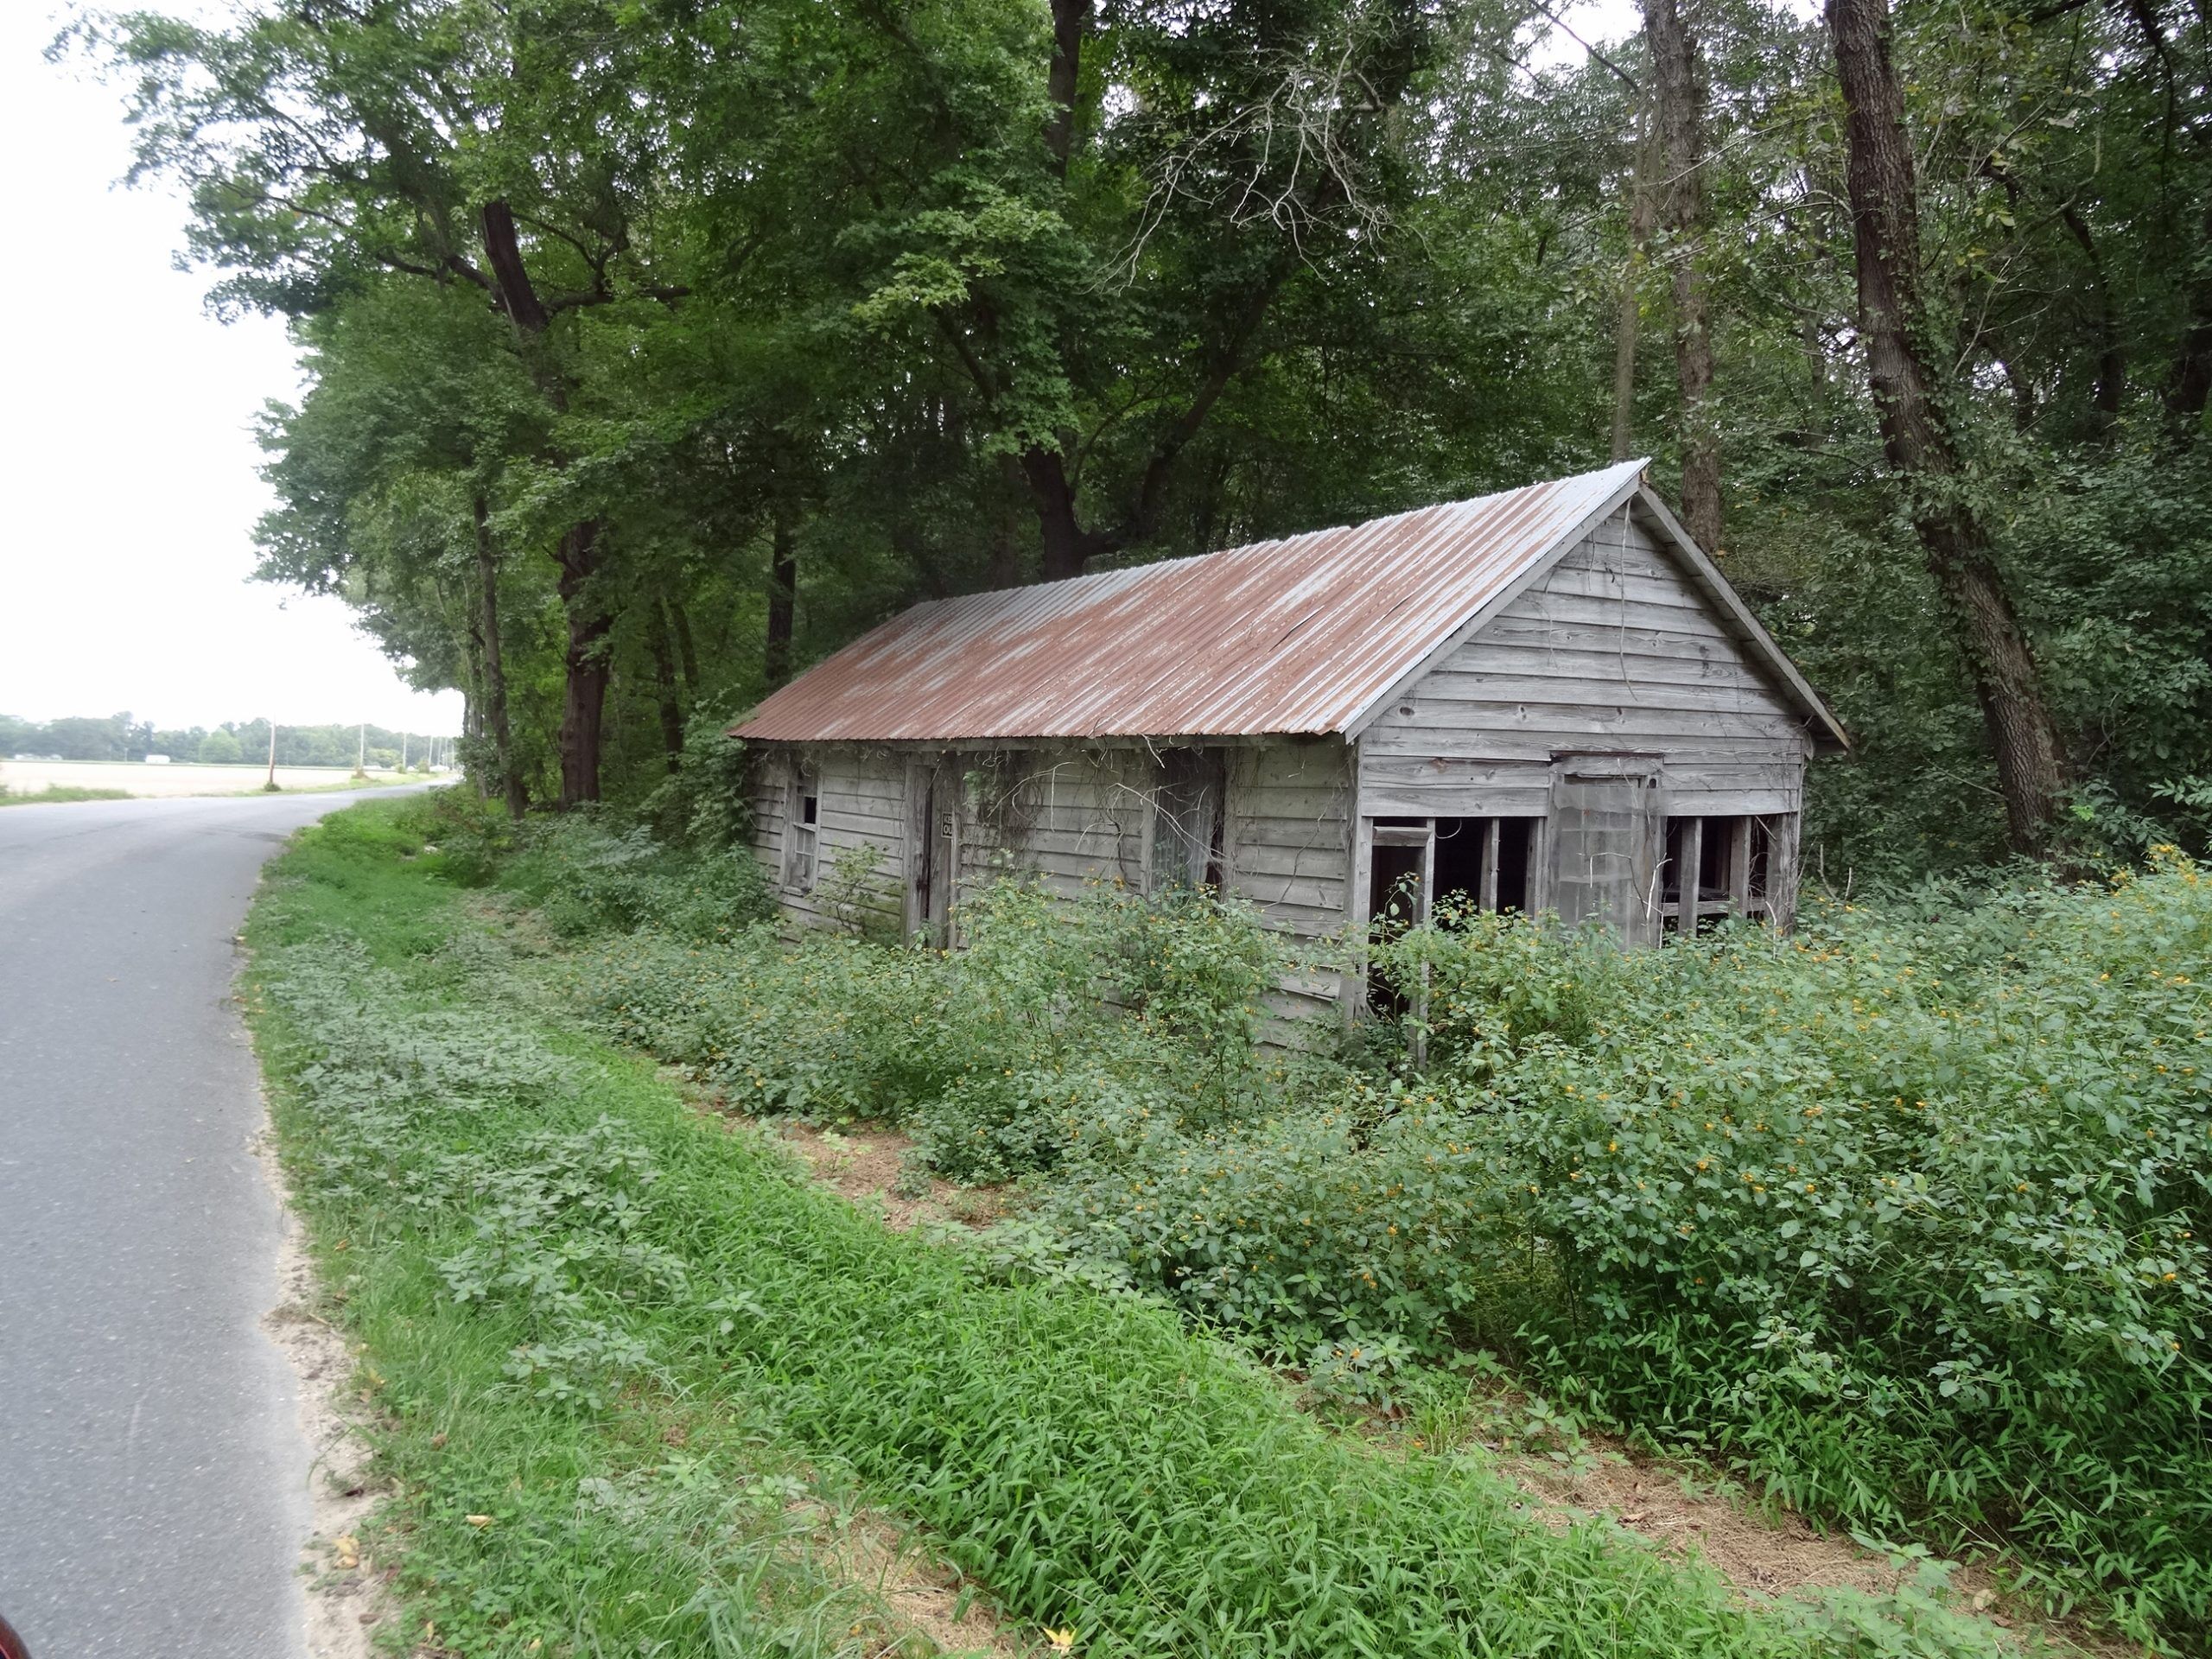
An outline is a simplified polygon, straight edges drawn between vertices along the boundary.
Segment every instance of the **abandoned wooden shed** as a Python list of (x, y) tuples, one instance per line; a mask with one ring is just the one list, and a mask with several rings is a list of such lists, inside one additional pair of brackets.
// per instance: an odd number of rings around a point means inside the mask
[(754, 843), (793, 922), (830, 921), (824, 885), (840, 853), (874, 867), (870, 904), (911, 934), (943, 938), (963, 893), (1001, 874), (1027, 873), (1072, 893), (1089, 881), (1211, 884), (1245, 895), (1278, 925), (1306, 938), (1361, 927), (1394, 894), (1417, 916), (1454, 891), (1485, 909), (1554, 910), (1569, 924), (1600, 917), (1637, 944), (1729, 912), (1787, 920), (1794, 900), (1799, 810), (1808, 756), (1846, 742), (1837, 721), (1630, 461), (1581, 476), (1208, 555), (918, 605), (770, 695), (735, 731), (754, 751)]

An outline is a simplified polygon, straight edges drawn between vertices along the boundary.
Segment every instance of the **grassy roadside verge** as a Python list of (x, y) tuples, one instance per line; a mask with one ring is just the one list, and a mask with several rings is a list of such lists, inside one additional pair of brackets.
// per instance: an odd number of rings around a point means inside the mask
[(124, 790), (51, 785), (41, 790), (18, 792), (0, 789), (0, 806), (63, 804), (131, 798), (129, 791)]
[(1970, 1652), (1983, 1638), (1927, 1606), (1839, 1603), (1797, 1616), (1744, 1609), (1709, 1575), (1660, 1560), (1603, 1523), (1553, 1532), (1516, 1512), (1516, 1495), (1476, 1459), (1386, 1457), (1329, 1433), (1294, 1410), (1273, 1380), (1160, 1307), (1058, 1283), (994, 1283), (965, 1254), (897, 1233), (799, 1180), (777, 1151), (696, 1116), (648, 1065), (545, 1020), (420, 852), (407, 803), (372, 803), (332, 817), (282, 857), (249, 925), (251, 998), (283, 1151), (340, 1320), (363, 1344), (384, 1467), (396, 1485), (380, 1547), (400, 1563), (411, 1624), (444, 1650), (476, 1654), (880, 1652), (892, 1638), (811, 1560), (792, 1503), (809, 1490), (848, 1505), (856, 1495), (929, 1528), (944, 1554), (1036, 1628), (1069, 1630), (1080, 1653), (1725, 1655)]

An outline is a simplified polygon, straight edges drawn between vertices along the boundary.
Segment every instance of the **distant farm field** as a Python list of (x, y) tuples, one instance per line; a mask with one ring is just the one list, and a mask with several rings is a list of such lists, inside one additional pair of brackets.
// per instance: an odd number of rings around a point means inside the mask
[[(137, 797), (237, 794), (261, 790), (268, 774), (265, 764), (220, 765), (69, 761), (0, 760), (0, 794), (36, 794), (50, 789), (118, 791)], [(279, 785), (286, 791), (340, 787), (353, 778), (350, 767), (278, 766), (276, 774)], [(396, 773), (372, 773), (373, 781), (387, 783), (401, 781)]]

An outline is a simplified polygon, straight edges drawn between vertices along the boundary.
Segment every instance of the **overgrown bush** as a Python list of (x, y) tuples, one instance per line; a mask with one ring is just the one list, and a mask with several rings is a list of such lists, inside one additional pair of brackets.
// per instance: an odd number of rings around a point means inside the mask
[(519, 851), (505, 866), (505, 881), (536, 899), (553, 931), (570, 938), (644, 931), (677, 939), (702, 942), (733, 938), (773, 914), (773, 900), (760, 863), (746, 848), (690, 850), (670, 847), (642, 823), (625, 823), (581, 810), (556, 818), (529, 822), (515, 831)]
[(674, 770), (638, 806), (638, 817), (664, 844), (685, 846), (706, 852), (728, 852), (742, 848), (752, 823), (747, 775), (747, 754), (742, 741), (728, 734), (734, 711), (722, 704), (711, 702), (695, 710), (685, 724), (683, 743)]
[(818, 934), (785, 946), (765, 930), (710, 950), (650, 932), (597, 949), (578, 963), (578, 992), (619, 1036), (697, 1070), (747, 1109), (890, 1122), (912, 1127), (932, 1166), (956, 1179), (997, 1182), (1053, 1166), (1074, 1128), (1110, 1100), (1159, 1111), (1163, 1120), (1194, 1128), (1260, 1101), (1277, 1068), (1259, 1046), (1261, 990), (1280, 969), (1276, 945), (1249, 906), (1189, 896), (1149, 900), (1108, 887), (1071, 906), (1031, 885), (1004, 880), (969, 900), (962, 912), (963, 949), (952, 951)]

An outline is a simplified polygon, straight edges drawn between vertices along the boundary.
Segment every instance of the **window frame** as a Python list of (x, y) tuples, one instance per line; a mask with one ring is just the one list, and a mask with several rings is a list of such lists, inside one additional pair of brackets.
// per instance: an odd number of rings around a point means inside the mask
[(1229, 887), (1228, 808), (1229, 754), (1217, 747), (1179, 747), (1159, 753), (1156, 762), (1167, 775), (1149, 790), (1150, 810), (1145, 822), (1141, 849), (1144, 893), (1154, 897), (1176, 887), (1224, 892)]
[(820, 856), (820, 784), (818, 772), (803, 762), (794, 763), (787, 781), (784, 833), (782, 884), (785, 892), (802, 895), (812, 893), (818, 879)]
[[(1792, 814), (1764, 813), (1669, 814), (1664, 822), (1659, 880), (1659, 918), (1662, 938), (1694, 938), (1706, 922), (1738, 915), (1781, 925), (1786, 925), (1786, 899), (1781, 891)], [(1702, 876), (1707, 843), (1716, 827), (1726, 839), (1720, 897), (1708, 899)], [(1763, 836), (1764, 845), (1763, 880), (1753, 881)], [(1679, 861), (1681, 866), (1669, 898), (1669, 871)], [(1691, 919), (1687, 930), (1682, 923), (1686, 906)]]

